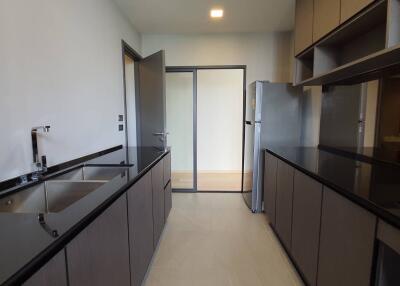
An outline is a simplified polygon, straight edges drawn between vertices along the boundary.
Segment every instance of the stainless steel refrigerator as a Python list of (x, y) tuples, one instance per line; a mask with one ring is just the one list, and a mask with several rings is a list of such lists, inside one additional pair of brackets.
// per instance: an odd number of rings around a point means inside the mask
[(263, 208), (263, 179), (264, 149), (268, 146), (299, 146), (301, 138), (301, 108), (302, 88), (293, 88), (290, 84), (282, 83), (272, 83), (264, 81), (257, 81), (249, 85), (246, 97), (245, 133), (244, 156), (243, 185), (243, 196), (246, 203), (253, 212), (261, 212)]

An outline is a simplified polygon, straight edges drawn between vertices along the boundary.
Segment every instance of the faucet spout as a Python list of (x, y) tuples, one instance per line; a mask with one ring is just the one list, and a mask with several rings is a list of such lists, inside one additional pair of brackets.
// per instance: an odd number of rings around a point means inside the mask
[(36, 171), (33, 176), (34, 179), (38, 179), (39, 176), (45, 172), (46, 172), (47, 168), (47, 163), (46, 156), (42, 156), (42, 160), (40, 162), (39, 158), (38, 145), (37, 136), (38, 132), (48, 133), (50, 131), (50, 127), (51, 126), (47, 125), (45, 126), (33, 127), (31, 130), (32, 145), (33, 155), (33, 163), (36, 169)]

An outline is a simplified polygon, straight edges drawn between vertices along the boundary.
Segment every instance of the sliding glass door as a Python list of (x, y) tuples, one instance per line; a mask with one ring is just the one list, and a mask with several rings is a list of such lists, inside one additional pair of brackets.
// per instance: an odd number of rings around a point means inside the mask
[(240, 192), (242, 187), (242, 163), (243, 131), (243, 89), (244, 69), (202, 69), (197, 71), (197, 179), (197, 187), (198, 191)]
[(194, 126), (193, 122), (194, 100), (194, 72), (189, 72), (168, 71), (166, 75), (166, 126), (169, 133), (167, 145), (172, 148), (171, 157), (171, 162), (172, 166), (171, 173), (171, 182), (173, 190), (190, 191), (195, 190), (194, 168), (195, 164), (194, 159)]
[(172, 187), (174, 191), (240, 192), (242, 188), (243, 150), (243, 118), (245, 67), (167, 67), (166, 82), (166, 126), (169, 133), (167, 145), (172, 148)]

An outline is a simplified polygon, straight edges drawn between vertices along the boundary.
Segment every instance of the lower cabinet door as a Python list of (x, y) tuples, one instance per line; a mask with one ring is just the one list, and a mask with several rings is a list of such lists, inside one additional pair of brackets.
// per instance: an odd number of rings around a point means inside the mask
[(377, 220), (375, 216), (337, 193), (325, 187), (324, 190), (322, 207), (321, 228), (317, 285), (330, 286), (357, 286), (370, 285), (370, 281), (374, 247), (376, 223)]
[(65, 254), (63, 249), (29, 279), (22, 285), (27, 286), (51, 286), (55, 285), (60, 286), (67, 286), (67, 277), (65, 259)]
[(69, 282), (69, 286), (81, 286), (94, 285), (98, 286), (121, 285), (130, 285), (129, 257), (128, 229), (126, 196), (122, 196), (106, 210), (74, 239), (67, 245), (67, 255)]
[(287, 250), (290, 250), (291, 246), (292, 216), (293, 185), (294, 173), (294, 169), (283, 161), (278, 160), (277, 177), (276, 205), (276, 209), (275, 228), (277, 233)]
[(275, 214), (276, 192), (277, 168), (278, 159), (274, 156), (272, 154), (266, 153), (265, 158), (264, 182), (264, 207), (267, 218), (271, 225), (275, 226)]
[(154, 247), (158, 246), (157, 245), (163, 230), (165, 222), (164, 195), (164, 190), (163, 177), (164, 169), (163, 160), (162, 160), (156, 164), (151, 171), (152, 181), (153, 205), (154, 230)]
[(165, 219), (166, 221), (170, 213), (172, 206), (172, 195), (171, 182), (169, 182), (165, 189), (164, 194), (164, 199), (165, 205), (164, 203), (165, 211)]
[(295, 171), (294, 181), (293, 204), (292, 231), (292, 236), (291, 253), (296, 263), (306, 279), (307, 284), (311, 286), (316, 285), (318, 260), (319, 240), (321, 215), (322, 195), (322, 185), (310, 177), (298, 171)]
[(164, 169), (163, 174), (164, 185), (165, 187), (170, 180), (171, 178), (171, 152), (170, 152), (164, 157), (163, 161), (163, 165)]
[(140, 286), (142, 283), (152, 258), (154, 250), (153, 241), (153, 212), (152, 189), (151, 172), (149, 172), (144, 176), (134, 185), (127, 191), (128, 205), (129, 235), (130, 243), (131, 267), (131, 276), (132, 286)]

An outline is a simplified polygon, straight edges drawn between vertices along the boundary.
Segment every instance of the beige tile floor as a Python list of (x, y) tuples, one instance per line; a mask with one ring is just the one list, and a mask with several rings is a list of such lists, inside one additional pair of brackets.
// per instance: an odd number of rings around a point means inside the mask
[(188, 194), (175, 194), (173, 196), (173, 207), (144, 285), (149, 286), (195, 286), (199, 285), (206, 286), (235, 286), (239, 285), (254, 286), (268, 285), (277, 286), (303, 285), (299, 277), (271, 229), (270, 229), (263, 214), (252, 214), (245, 205), (240, 194), (212, 194), (208, 193)]

